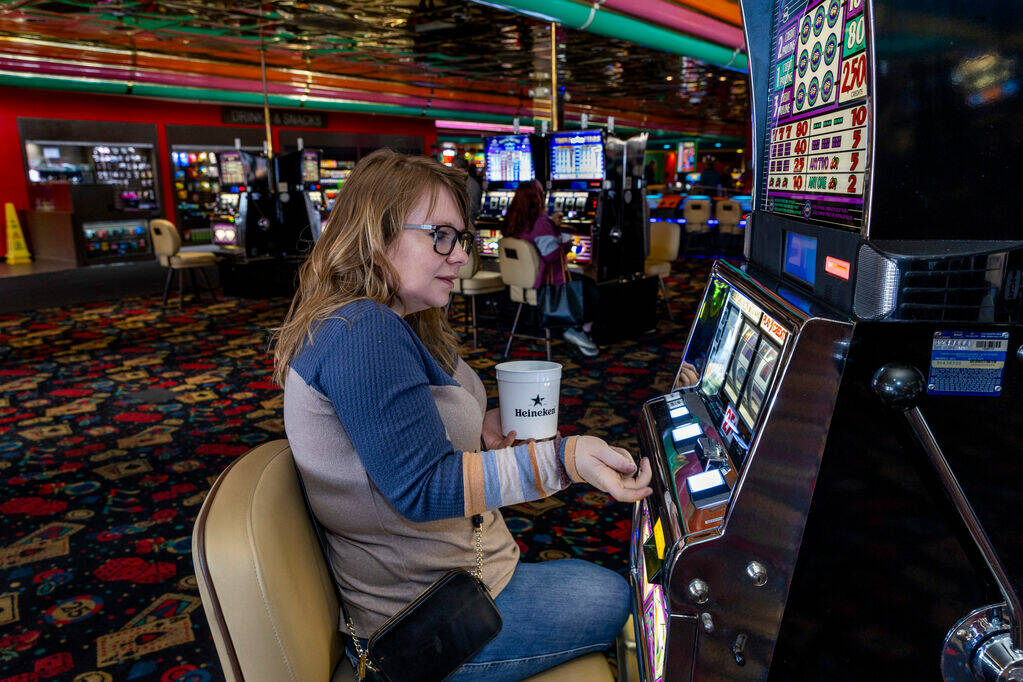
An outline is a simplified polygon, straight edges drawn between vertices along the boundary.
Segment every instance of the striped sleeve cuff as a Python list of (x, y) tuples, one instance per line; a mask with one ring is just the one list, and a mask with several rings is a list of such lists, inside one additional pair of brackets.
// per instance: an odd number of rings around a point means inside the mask
[(575, 450), (578, 439), (577, 435), (561, 439), (558, 450), (559, 457), (571, 481), (576, 483), (585, 482), (582, 476), (580, 475), (576, 466), (575, 455)]
[(462, 452), (465, 515), (469, 516), (500, 507), (545, 498), (581, 479), (570, 475), (565, 463), (569, 451), (574, 471), (574, 436), (570, 438), (537, 442), (532, 441), (513, 447), (480, 452)]

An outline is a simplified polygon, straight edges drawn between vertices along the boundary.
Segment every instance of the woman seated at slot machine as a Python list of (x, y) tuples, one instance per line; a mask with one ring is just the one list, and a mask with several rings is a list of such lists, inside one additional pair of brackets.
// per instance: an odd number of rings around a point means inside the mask
[[(537, 289), (548, 283), (556, 285), (564, 283), (563, 260), (571, 244), (571, 235), (560, 232), (561, 214), (547, 215), (544, 191), (540, 182), (533, 180), (520, 183), (508, 208), (502, 233), (504, 237), (512, 237), (528, 241), (536, 247), (541, 259), (541, 266), (535, 285)], [(599, 349), (590, 336), (593, 314), (596, 308), (596, 285), (592, 279), (580, 274), (571, 275), (583, 282), (584, 306), (584, 317), (587, 321), (580, 326), (566, 329), (562, 337), (576, 346), (584, 356), (593, 357), (598, 355)]]
[(384, 148), (360, 160), (338, 195), (330, 218), (301, 271), (299, 287), (283, 325), (275, 331), (275, 380), (284, 386), (284, 426), (314, 514), (326, 532), (331, 569), (352, 620), (345, 624), (359, 642), (345, 635), (347, 655), (354, 665), (369, 636), (450, 569), (476, 565), (477, 546), (482, 555), (482, 578), (502, 615), (503, 627), (497, 636), (453, 674), (452, 680), (518, 680), (612, 643), (630, 611), (630, 587), (618, 573), (575, 558), (532, 564), (519, 562), (519, 549), (497, 508), (543, 498), (576, 482), (586, 482), (627, 503), (650, 495), (650, 464), (644, 458), (638, 469), (628, 452), (587, 435), (516, 444), (513, 432), (503, 436), (498, 409), (486, 411), (486, 392), (479, 378), (459, 356), (457, 342), (444, 313), (453, 281), (474, 243), (468, 224), (465, 174), (425, 157), (405, 156)]

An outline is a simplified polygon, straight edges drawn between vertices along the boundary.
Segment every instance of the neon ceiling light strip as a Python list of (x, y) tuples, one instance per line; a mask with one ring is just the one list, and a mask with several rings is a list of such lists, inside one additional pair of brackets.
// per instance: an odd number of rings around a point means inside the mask
[[(59, 60), (32, 60), (0, 54), (0, 70), (19, 72), (43, 76), (97, 79), (174, 87), (197, 88), (262, 94), (262, 84), (252, 80), (204, 74), (136, 69), (131, 67)], [(271, 82), (267, 84), (268, 94), (285, 96), (302, 95), (322, 100), (337, 100), (358, 101), (376, 104), (429, 109), (437, 107), (454, 106), (463, 111), (512, 117), (523, 114), (516, 108), (464, 101), (451, 101), (381, 93), (357, 91), (314, 86), (307, 89), (304, 82)]]
[[(435, 124), (437, 128), (442, 129), (457, 130), (516, 133), (515, 125), (511, 125), (494, 123), (483, 123), (467, 121), (437, 120)], [(535, 130), (533, 126), (523, 126), (519, 125), (517, 132), (521, 134), (533, 133)]]

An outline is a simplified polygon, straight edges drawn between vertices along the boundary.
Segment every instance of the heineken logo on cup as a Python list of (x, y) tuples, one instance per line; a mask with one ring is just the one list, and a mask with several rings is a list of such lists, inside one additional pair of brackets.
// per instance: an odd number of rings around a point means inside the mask
[(515, 361), (498, 364), (495, 369), (497, 378), (502, 427), (505, 434), (515, 430), (517, 438), (541, 440), (554, 437), (557, 432), (557, 417), (560, 387), (561, 365), (557, 363), (537, 361)]
[(541, 409), (515, 409), (515, 417), (520, 418), (527, 417), (543, 417), (556, 415), (557, 411), (556, 407), (550, 408), (544, 408), (543, 405), (544, 398), (537, 394), (532, 400), (532, 406), (541, 406)]

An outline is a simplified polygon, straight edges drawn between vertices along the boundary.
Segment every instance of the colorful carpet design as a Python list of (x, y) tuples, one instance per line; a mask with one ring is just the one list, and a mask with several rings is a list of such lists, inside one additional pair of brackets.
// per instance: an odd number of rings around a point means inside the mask
[[(272, 364), (267, 352), (267, 330), (282, 320), (288, 301), (233, 299), (179, 310), (162, 310), (157, 297), (0, 316), (0, 482), (0, 682), (148, 680), (163, 682), (200, 682), (223, 679), (197, 590), (190, 552), (191, 531), (197, 511), (213, 480), (233, 459), (257, 444), (283, 436), (282, 393), (269, 380)], [(565, 363), (560, 418), (563, 434), (590, 433), (635, 450), (634, 416), (645, 400), (667, 390), (677, 367), (691, 315), (704, 285), (710, 260), (681, 263), (668, 283), (678, 325), (663, 319), (657, 331), (605, 348), (599, 359), (585, 359), (567, 342), (554, 345), (555, 360)], [(579, 556), (623, 572), (627, 563), (630, 509), (581, 484), (547, 500), (504, 510), (528, 562)], [(497, 401), (492, 369), (499, 360), (508, 324), (480, 329), (480, 349), (465, 354)], [(512, 354), (518, 358), (543, 357), (543, 347), (517, 341)], [(452, 313), (456, 326), (462, 322), (456, 306)]]

